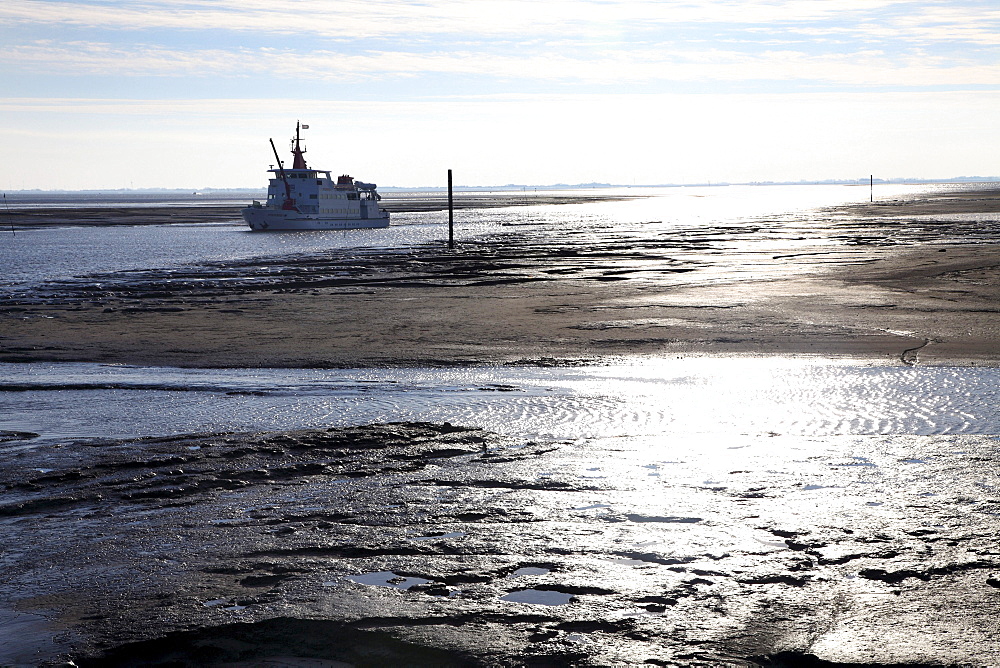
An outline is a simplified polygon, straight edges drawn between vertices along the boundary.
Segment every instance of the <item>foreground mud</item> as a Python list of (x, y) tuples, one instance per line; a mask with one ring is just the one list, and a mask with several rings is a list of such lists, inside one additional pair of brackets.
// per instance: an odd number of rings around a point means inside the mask
[(996, 441), (990, 437), (853, 437), (817, 439), (771, 435), (534, 443), (447, 424), (401, 423), (353, 428), (254, 434), (213, 434), (30, 447), (32, 434), (7, 434), (0, 520), (5, 538), (0, 559), (0, 664), (56, 663), (72, 659), (77, 665), (466, 666), (787, 666), (1000, 665), (1000, 552), (997, 548)]

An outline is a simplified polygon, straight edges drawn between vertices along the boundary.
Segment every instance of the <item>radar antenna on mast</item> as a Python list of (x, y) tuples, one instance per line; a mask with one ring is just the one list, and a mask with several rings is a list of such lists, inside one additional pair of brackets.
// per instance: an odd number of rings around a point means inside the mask
[(300, 129), (308, 129), (310, 125), (301, 125), (297, 120), (296, 127), (296, 133), (292, 143), (293, 162), (292, 169), (308, 169), (306, 162), (303, 155), (306, 151), (300, 144)]

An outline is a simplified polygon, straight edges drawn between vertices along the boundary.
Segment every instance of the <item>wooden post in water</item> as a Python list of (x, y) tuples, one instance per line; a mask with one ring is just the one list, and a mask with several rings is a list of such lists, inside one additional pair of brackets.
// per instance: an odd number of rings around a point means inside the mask
[(874, 203), (873, 202), (873, 175), (870, 175), (870, 202)]
[(448, 200), (449, 222), (449, 248), (454, 248), (454, 226), (453, 203), (453, 185), (452, 170), (448, 168)]
[(9, 206), (8, 206), (5, 193), (3, 193), (4, 206), (11, 228), (12, 236), (16, 236), (13, 219), (10, 213)]

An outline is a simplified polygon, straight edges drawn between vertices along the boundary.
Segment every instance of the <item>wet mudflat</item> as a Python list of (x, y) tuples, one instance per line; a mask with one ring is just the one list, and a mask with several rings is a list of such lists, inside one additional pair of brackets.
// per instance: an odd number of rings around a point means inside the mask
[[(533, 436), (451, 416), (443, 390), (427, 421), (244, 433), (231, 424), (207, 433), (166, 436), (155, 418), (139, 439), (56, 437), (25, 418), (1, 432), (0, 665), (74, 662), (79, 665), (447, 666), (1000, 665), (997, 438), (979, 417), (990, 393), (957, 373), (947, 392), (969, 401), (943, 402), (932, 385), (917, 401), (888, 402), (890, 412), (827, 417), (844, 428), (816, 434), (760, 427), (777, 414), (719, 427), (719, 414), (704, 406), (686, 417), (698, 430), (630, 429)], [(185, 263), (149, 262), (124, 271), (65, 272), (0, 295), (0, 361), (27, 363), (4, 387), (6, 405), (36, 410), (44, 393), (106, 393), (145, 392), (143, 411), (171, 387), (37, 386), (30, 367), (40, 361), (90, 361), (198, 368), (420, 366), (452, 369), (485, 363), (566, 366), (622, 355), (770, 355), (850, 356), (896, 365), (997, 364), (998, 273), (996, 191), (978, 191), (914, 201), (754, 217), (670, 221), (662, 207), (634, 216), (500, 209), (453, 251), (421, 241), (390, 248), (330, 248)], [(804, 394), (802, 412), (830, 413), (832, 395)], [(496, 378), (488, 388), (496, 396), (512, 396), (510, 379)], [(276, 415), (281, 429), (301, 427), (293, 409)], [(229, 387), (220, 402), (255, 396)], [(734, 399), (721, 386), (703, 404)]]
[(2, 606), (6, 629), (20, 628), (1, 645), (5, 662), (30, 664), (72, 657), (79, 665), (255, 665), (374, 666), (392, 663), (433, 666), (800, 665), (807, 654), (821, 655), (828, 665), (994, 665), (999, 662), (1000, 560), (995, 436), (864, 436), (702, 435), (531, 441), (448, 424), (400, 423), (348, 428), (248, 434), (233, 433), (55, 444), (9, 450), (0, 515), (5, 537)]

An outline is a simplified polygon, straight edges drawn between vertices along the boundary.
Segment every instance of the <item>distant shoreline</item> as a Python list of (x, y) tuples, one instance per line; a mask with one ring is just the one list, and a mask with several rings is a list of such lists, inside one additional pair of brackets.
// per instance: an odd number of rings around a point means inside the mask
[[(100, 226), (222, 223), (232, 221), (242, 222), (240, 211), (246, 204), (237, 205), (177, 206), (97, 206), (26, 208), (12, 206), (0, 216), (0, 227), (30, 228), (60, 226)], [(453, 197), (454, 209), (489, 208), (589, 203), (603, 201), (619, 201), (642, 198), (642, 195), (598, 194), (589, 195), (571, 194), (561, 195), (512, 192), (501, 194), (489, 193), (470, 195), (463, 193)], [(448, 208), (447, 196), (418, 197), (394, 197), (383, 201), (381, 207), (393, 213), (442, 211)]]
[[(0, 215), (0, 228), (28, 229), (45, 227), (94, 226), (130, 226), (183, 224), (242, 223), (240, 211), (245, 204), (221, 205), (172, 205), (168, 204), (146, 205), (25, 207), (9, 204)], [(972, 191), (960, 188), (924, 195), (913, 200), (897, 199), (892, 200), (878, 199), (872, 203), (847, 204), (834, 209), (858, 215), (895, 216), (967, 213), (974, 212), (987, 213), (1000, 211), (1000, 187), (993, 189), (979, 189)], [(572, 204), (640, 199), (649, 195), (641, 194), (602, 193), (582, 194), (576, 192), (564, 194), (512, 191), (501, 192), (460, 192), (453, 197), (453, 205), (456, 210), (483, 208)], [(381, 206), (392, 213), (427, 212), (448, 210), (446, 193), (419, 196), (394, 194), (383, 199)]]
[[(689, 183), (621, 184), (591, 182), (574, 184), (511, 184), (482, 186), (464, 185), (455, 185), (455, 193), (520, 192), (600, 189), (646, 188), (689, 188), (694, 187), (836, 185), (850, 186), (887, 185), (955, 185), (1000, 183), (1000, 176), (969, 176), (944, 178), (889, 178), (829, 179), (786, 181), (752, 181), (744, 182), (710, 181)], [(93, 196), (130, 195), (144, 196), (153, 195), (185, 195), (194, 194), (207, 196), (240, 193), (262, 193), (262, 188), (246, 187), (240, 188), (146, 188), (94, 189), (68, 190), (14, 189), (3, 191), (7, 194), (32, 196), (69, 195)], [(446, 186), (386, 186), (382, 185), (379, 192), (406, 194), (425, 192), (446, 192)]]
[[(24, 207), (9, 201), (4, 211), (0, 213), (0, 228), (28, 229), (45, 227), (94, 226), (130, 226), (183, 224), (242, 223), (240, 211), (246, 203), (215, 205), (168, 204), (141, 205)], [(1000, 188), (970, 190), (957, 187), (937, 193), (926, 194), (914, 199), (877, 199), (872, 203), (848, 204), (833, 208), (857, 215), (896, 216), (945, 214), (1000, 211)], [(593, 193), (581, 194), (577, 191), (564, 194), (550, 192), (540, 193), (513, 190), (503, 191), (459, 192), (452, 198), (455, 210), (483, 208), (572, 204), (640, 199), (650, 195), (642, 194), (602, 193), (596, 188)], [(381, 207), (393, 213), (428, 212), (448, 210), (447, 193), (425, 190), (422, 194), (394, 192), (382, 200)]]

